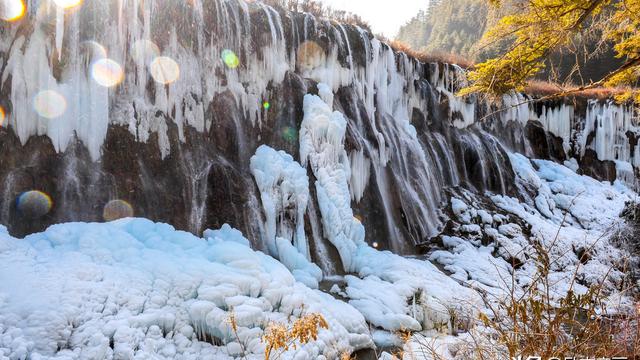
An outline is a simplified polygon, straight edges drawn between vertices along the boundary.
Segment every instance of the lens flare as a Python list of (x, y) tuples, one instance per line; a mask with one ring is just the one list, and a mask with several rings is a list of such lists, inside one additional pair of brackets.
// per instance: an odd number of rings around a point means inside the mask
[(268, 101), (264, 101), (263, 103), (263, 107), (265, 110), (269, 110), (271, 106), (271, 105)]
[(116, 61), (107, 58), (103, 58), (96, 61), (92, 66), (92, 76), (95, 81), (100, 85), (106, 87), (111, 87), (116, 85), (120, 83), (124, 78), (124, 73), (122, 67)]
[(2, 106), (0, 106), (0, 126), (1, 128), (4, 124), (4, 123), (6, 116), (5, 112)]
[(82, 41), (81, 46), (82, 48), (89, 52), (90, 57), (88, 58), (93, 59), (98, 59), (107, 58), (107, 52), (105, 48), (99, 43), (95, 41), (92, 40)]
[(52, 207), (52, 201), (49, 195), (41, 191), (36, 190), (32, 190), (22, 193), (17, 199), (17, 207), (20, 213), (25, 217), (34, 219), (39, 218), (49, 213)]
[(151, 74), (155, 81), (164, 84), (169, 84), (174, 82), (178, 79), (180, 75), (180, 71), (179, 66), (174, 60), (169, 57), (164, 56), (160, 56), (155, 58), (150, 65), (150, 70)]
[(300, 69), (304, 71), (312, 70), (321, 65), (325, 57), (325, 52), (322, 47), (313, 41), (304, 41), (298, 48), (296, 53), (297, 55), (297, 64)]
[(55, 4), (60, 7), (66, 9), (72, 8), (77, 6), (81, 4), (82, 2), (82, 0), (54, 0)]
[(26, 11), (26, 7), (23, 0), (0, 0), (0, 19), (10, 22), (15, 21), (23, 17)]
[(287, 141), (293, 143), (297, 142), (298, 134), (297, 130), (291, 127), (285, 127), (282, 133), (283, 138)]
[(103, 216), (104, 220), (108, 222), (123, 218), (133, 217), (134, 213), (133, 208), (129, 203), (123, 200), (118, 199), (109, 201), (104, 207), (103, 212)]
[(240, 61), (237, 55), (232, 51), (228, 49), (226, 49), (222, 51), (221, 57), (226, 66), (232, 69), (234, 69), (238, 67), (240, 63)]
[(41, 116), (50, 119), (56, 118), (64, 114), (67, 105), (64, 96), (55, 91), (51, 90), (40, 91), (34, 98), (33, 101), (33, 106), (36, 112)]
[(154, 59), (160, 55), (160, 51), (158, 46), (150, 40), (145, 39), (141, 39), (136, 41), (131, 48), (131, 55), (136, 62), (142, 64), (149, 64)]

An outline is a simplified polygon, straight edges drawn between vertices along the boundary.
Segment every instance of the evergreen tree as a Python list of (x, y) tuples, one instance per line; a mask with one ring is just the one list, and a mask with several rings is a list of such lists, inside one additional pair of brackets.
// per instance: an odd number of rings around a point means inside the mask
[[(486, 92), (497, 94), (502, 94), (512, 90), (523, 90), (529, 80), (537, 75), (550, 65), (549, 59), (563, 49), (570, 49), (590, 36), (594, 38), (593, 42), (612, 48), (620, 62), (608, 62), (618, 64), (603, 76), (580, 86), (562, 91), (560, 95), (592, 88), (607, 86), (636, 86), (640, 77), (640, 0), (531, 0), (519, 4), (519, 10), (503, 17), (484, 35), (483, 43), (489, 43), (499, 40), (509, 40), (509, 47), (498, 55), (477, 65), (475, 70), (468, 75), (473, 84), (461, 93)], [(633, 99), (640, 104), (640, 92), (632, 88), (621, 95), (620, 100)], [(497, 0), (491, 0), (497, 7), (502, 3)]]

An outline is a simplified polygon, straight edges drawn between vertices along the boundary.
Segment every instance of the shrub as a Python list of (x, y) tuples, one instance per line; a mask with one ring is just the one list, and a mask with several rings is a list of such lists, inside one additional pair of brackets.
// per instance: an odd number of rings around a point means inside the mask
[[(539, 356), (544, 359), (559, 358), (601, 358), (624, 357), (630, 359), (640, 359), (640, 302), (636, 299), (631, 306), (611, 306), (612, 289), (606, 289), (604, 284), (612, 284), (613, 266), (600, 282), (587, 288), (586, 292), (577, 292), (576, 270), (571, 278), (566, 280), (564, 291), (559, 291), (551, 270), (556, 260), (551, 257), (551, 251), (536, 242), (532, 246), (532, 260), (536, 268), (525, 287), (520, 286), (513, 274), (511, 279), (503, 279), (503, 293), (480, 291), (483, 296), (485, 309), (480, 309), (477, 319), (469, 331), (458, 338), (459, 342), (454, 346), (457, 359), (511, 359), (520, 357)], [(410, 358), (444, 360), (441, 347), (449, 345), (435, 337), (428, 337), (423, 334), (413, 334), (410, 341), (418, 345), (418, 351), (412, 351)], [(616, 289), (630, 298), (638, 294), (636, 279), (626, 279), (621, 283), (628, 288)], [(628, 265), (621, 264), (626, 270)]]
[(280, 358), (280, 356), (291, 348), (295, 349), (300, 344), (305, 344), (311, 341), (317, 340), (318, 333), (321, 328), (328, 329), (328, 324), (322, 315), (316, 313), (312, 313), (299, 318), (289, 327), (280, 323), (273, 323), (268, 326), (263, 336), (262, 340), (266, 345), (265, 360), (274, 360)]

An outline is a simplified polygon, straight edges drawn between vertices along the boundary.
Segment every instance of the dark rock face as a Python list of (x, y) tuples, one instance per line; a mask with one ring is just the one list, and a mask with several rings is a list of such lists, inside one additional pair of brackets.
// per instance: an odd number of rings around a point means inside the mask
[(599, 160), (595, 151), (588, 149), (585, 154), (581, 159), (580, 164), (580, 169), (582, 174), (602, 180), (611, 182), (615, 181), (617, 176), (616, 171), (616, 164), (612, 161), (603, 161)]
[[(465, 75), (456, 67), (443, 64), (422, 64), (390, 49), (363, 30), (257, 4), (228, 1), (208, 1), (201, 10), (166, 0), (155, 7), (140, 4), (139, 18), (119, 19), (115, 9), (94, 4), (91, 10), (100, 16), (89, 18), (82, 12), (66, 19), (60, 62), (57, 58), (56, 34), (35, 19), (1, 28), (0, 65), (19, 58), (25, 47), (13, 43), (23, 35), (27, 46), (42, 50), (44, 57), (32, 59), (40, 71), (73, 89), (59, 88), (69, 99), (69, 111), (59, 119), (43, 120), (32, 112), (30, 86), (39, 92), (44, 83), (19, 77), (19, 69), (0, 69), (8, 76), (0, 89), (1, 105), (10, 112), (8, 127), (0, 127), (0, 222), (18, 237), (41, 230), (54, 223), (73, 221), (102, 221), (103, 205), (116, 198), (131, 203), (135, 214), (198, 234), (226, 223), (242, 231), (258, 249), (263, 249), (263, 216), (260, 195), (249, 169), (249, 160), (261, 143), (299, 157), (298, 132), (303, 115), (303, 96), (317, 91), (317, 82), (326, 82), (335, 90), (334, 109), (343, 113), (348, 121), (345, 148), (349, 154), (367, 160), (367, 184), (362, 194), (354, 194), (352, 206), (365, 225), (368, 241), (377, 241), (380, 247), (402, 253), (415, 253), (415, 245), (423, 243), (443, 229), (448, 215), (440, 210), (446, 202), (446, 189), (461, 187), (479, 193), (489, 192), (518, 196), (507, 150), (559, 161), (567, 160), (562, 140), (534, 120), (524, 125), (515, 121), (504, 121), (494, 108), (474, 99), (458, 105), (452, 97)], [(104, 101), (84, 112), (84, 102), (72, 103), (76, 84), (94, 90), (89, 73), (92, 56), (83, 49), (89, 39), (110, 46), (110, 55), (122, 63), (126, 80), (101, 98), (90, 92), (89, 98)], [(146, 65), (130, 55), (131, 47), (150, 35), (142, 32), (145, 16), (149, 15), (152, 39), (165, 55), (175, 58), (181, 67), (180, 81), (170, 85), (155, 84)], [(35, 189), (51, 195), (54, 205), (49, 214), (37, 219), (26, 219), (16, 208), (15, 200), (22, 192)], [(323, 238), (313, 180), (310, 185), (312, 197), (305, 221), (312, 251)], [(580, 163), (586, 174), (610, 180), (616, 166), (602, 170), (595, 155), (588, 150)], [(72, 116), (93, 117), (106, 113), (103, 134)], [(234, 49), (241, 66), (231, 69), (218, 57), (221, 49)], [(458, 126), (453, 123), (468, 120), (460, 109), (467, 104), (474, 106), (473, 118), (487, 120)], [(330, 256), (335, 267), (324, 271), (341, 272), (336, 253)], [(57, 124), (71, 124), (68, 129), (54, 129)]]
[(535, 158), (546, 159), (552, 159), (561, 162), (565, 161), (567, 158), (562, 145), (563, 139), (553, 135), (545, 130), (542, 124), (536, 121), (529, 121), (525, 128), (527, 140), (528, 139)]

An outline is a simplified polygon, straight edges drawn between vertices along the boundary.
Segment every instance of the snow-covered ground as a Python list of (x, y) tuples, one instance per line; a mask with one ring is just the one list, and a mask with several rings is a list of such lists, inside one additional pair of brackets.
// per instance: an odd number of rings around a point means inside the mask
[[(518, 154), (509, 155), (524, 200), (489, 194), (482, 197), (461, 190), (450, 202), (456, 235), (442, 236), (441, 247), (430, 252), (427, 258), (406, 258), (368, 246), (363, 225), (353, 215), (349, 188), (352, 168), (344, 146), (345, 118), (331, 109), (329, 93), (321, 96), (307, 95), (304, 101), (305, 116), (300, 134), (300, 163), (287, 153), (260, 146), (250, 165), (262, 198), (269, 255), (251, 249), (243, 234), (227, 225), (204, 233), (204, 239), (146, 219), (124, 219), (109, 223), (74, 223), (54, 225), (44, 232), (17, 240), (0, 227), (0, 358), (113, 359), (139, 358), (220, 359), (240, 357), (245, 350), (249, 358), (263, 358), (264, 348), (260, 338), (269, 322), (287, 323), (307, 313), (319, 312), (327, 319), (330, 328), (321, 330), (317, 340), (284, 354), (287, 359), (336, 359), (342, 352), (398, 344), (397, 330), (426, 331), (444, 353), (453, 356), (448, 344), (456, 344), (455, 338), (434, 336), (452, 331), (452, 312), (473, 316), (482, 309), (481, 293), (504, 291), (505, 280), (515, 275), (519, 285), (525, 285), (535, 267), (530, 258), (533, 240), (542, 243), (550, 250), (555, 290), (562, 293), (568, 278), (576, 274), (582, 291), (609, 273), (612, 284), (623, 275), (614, 268), (627, 254), (613, 246), (609, 238), (612, 228), (622, 225), (619, 215), (626, 203), (637, 195), (619, 183), (612, 185), (579, 175), (567, 167), (548, 161), (530, 160)], [(349, 274), (331, 289), (338, 297), (317, 290), (321, 275), (310, 259), (303, 221), (312, 184), (317, 192), (324, 233), (337, 250)], [(237, 339), (227, 321), (233, 313), (239, 326)], [(304, 166), (318, 179), (310, 185)], [(523, 264), (516, 270), (510, 265), (515, 259)], [(588, 261), (577, 258), (587, 250)]]
[[(151, 358), (224, 359), (242, 353), (227, 321), (232, 310), (239, 325), (238, 336), (247, 351), (258, 355), (265, 350), (260, 341), (263, 328), (271, 322), (284, 322), (308, 312), (321, 312), (329, 323), (330, 331), (321, 331), (318, 341), (291, 352), (292, 357), (314, 359), (323, 354), (328, 359), (336, 358), (342, 351), (371, 346), (368, 327), (363, 316), (353, 307), (317, 290), (312, 290), (297, 281), (282, 264), (265, 254), (251, 250), (246, 239), (237, 231), (225, 226), (221, 230), (208, 232), (205, 240), (163, 224), (156, 224), (146, 219), (125, 219), (113, 223), (99, 224), (72, 223), (53, 226), (43, 233), (17, 240), (3, 232), (0, 237), (0, 355), (11, 358), (106, 359)], [(223, 345), (215, 347), (201, 340), (213, 337), (220, 339)]]

